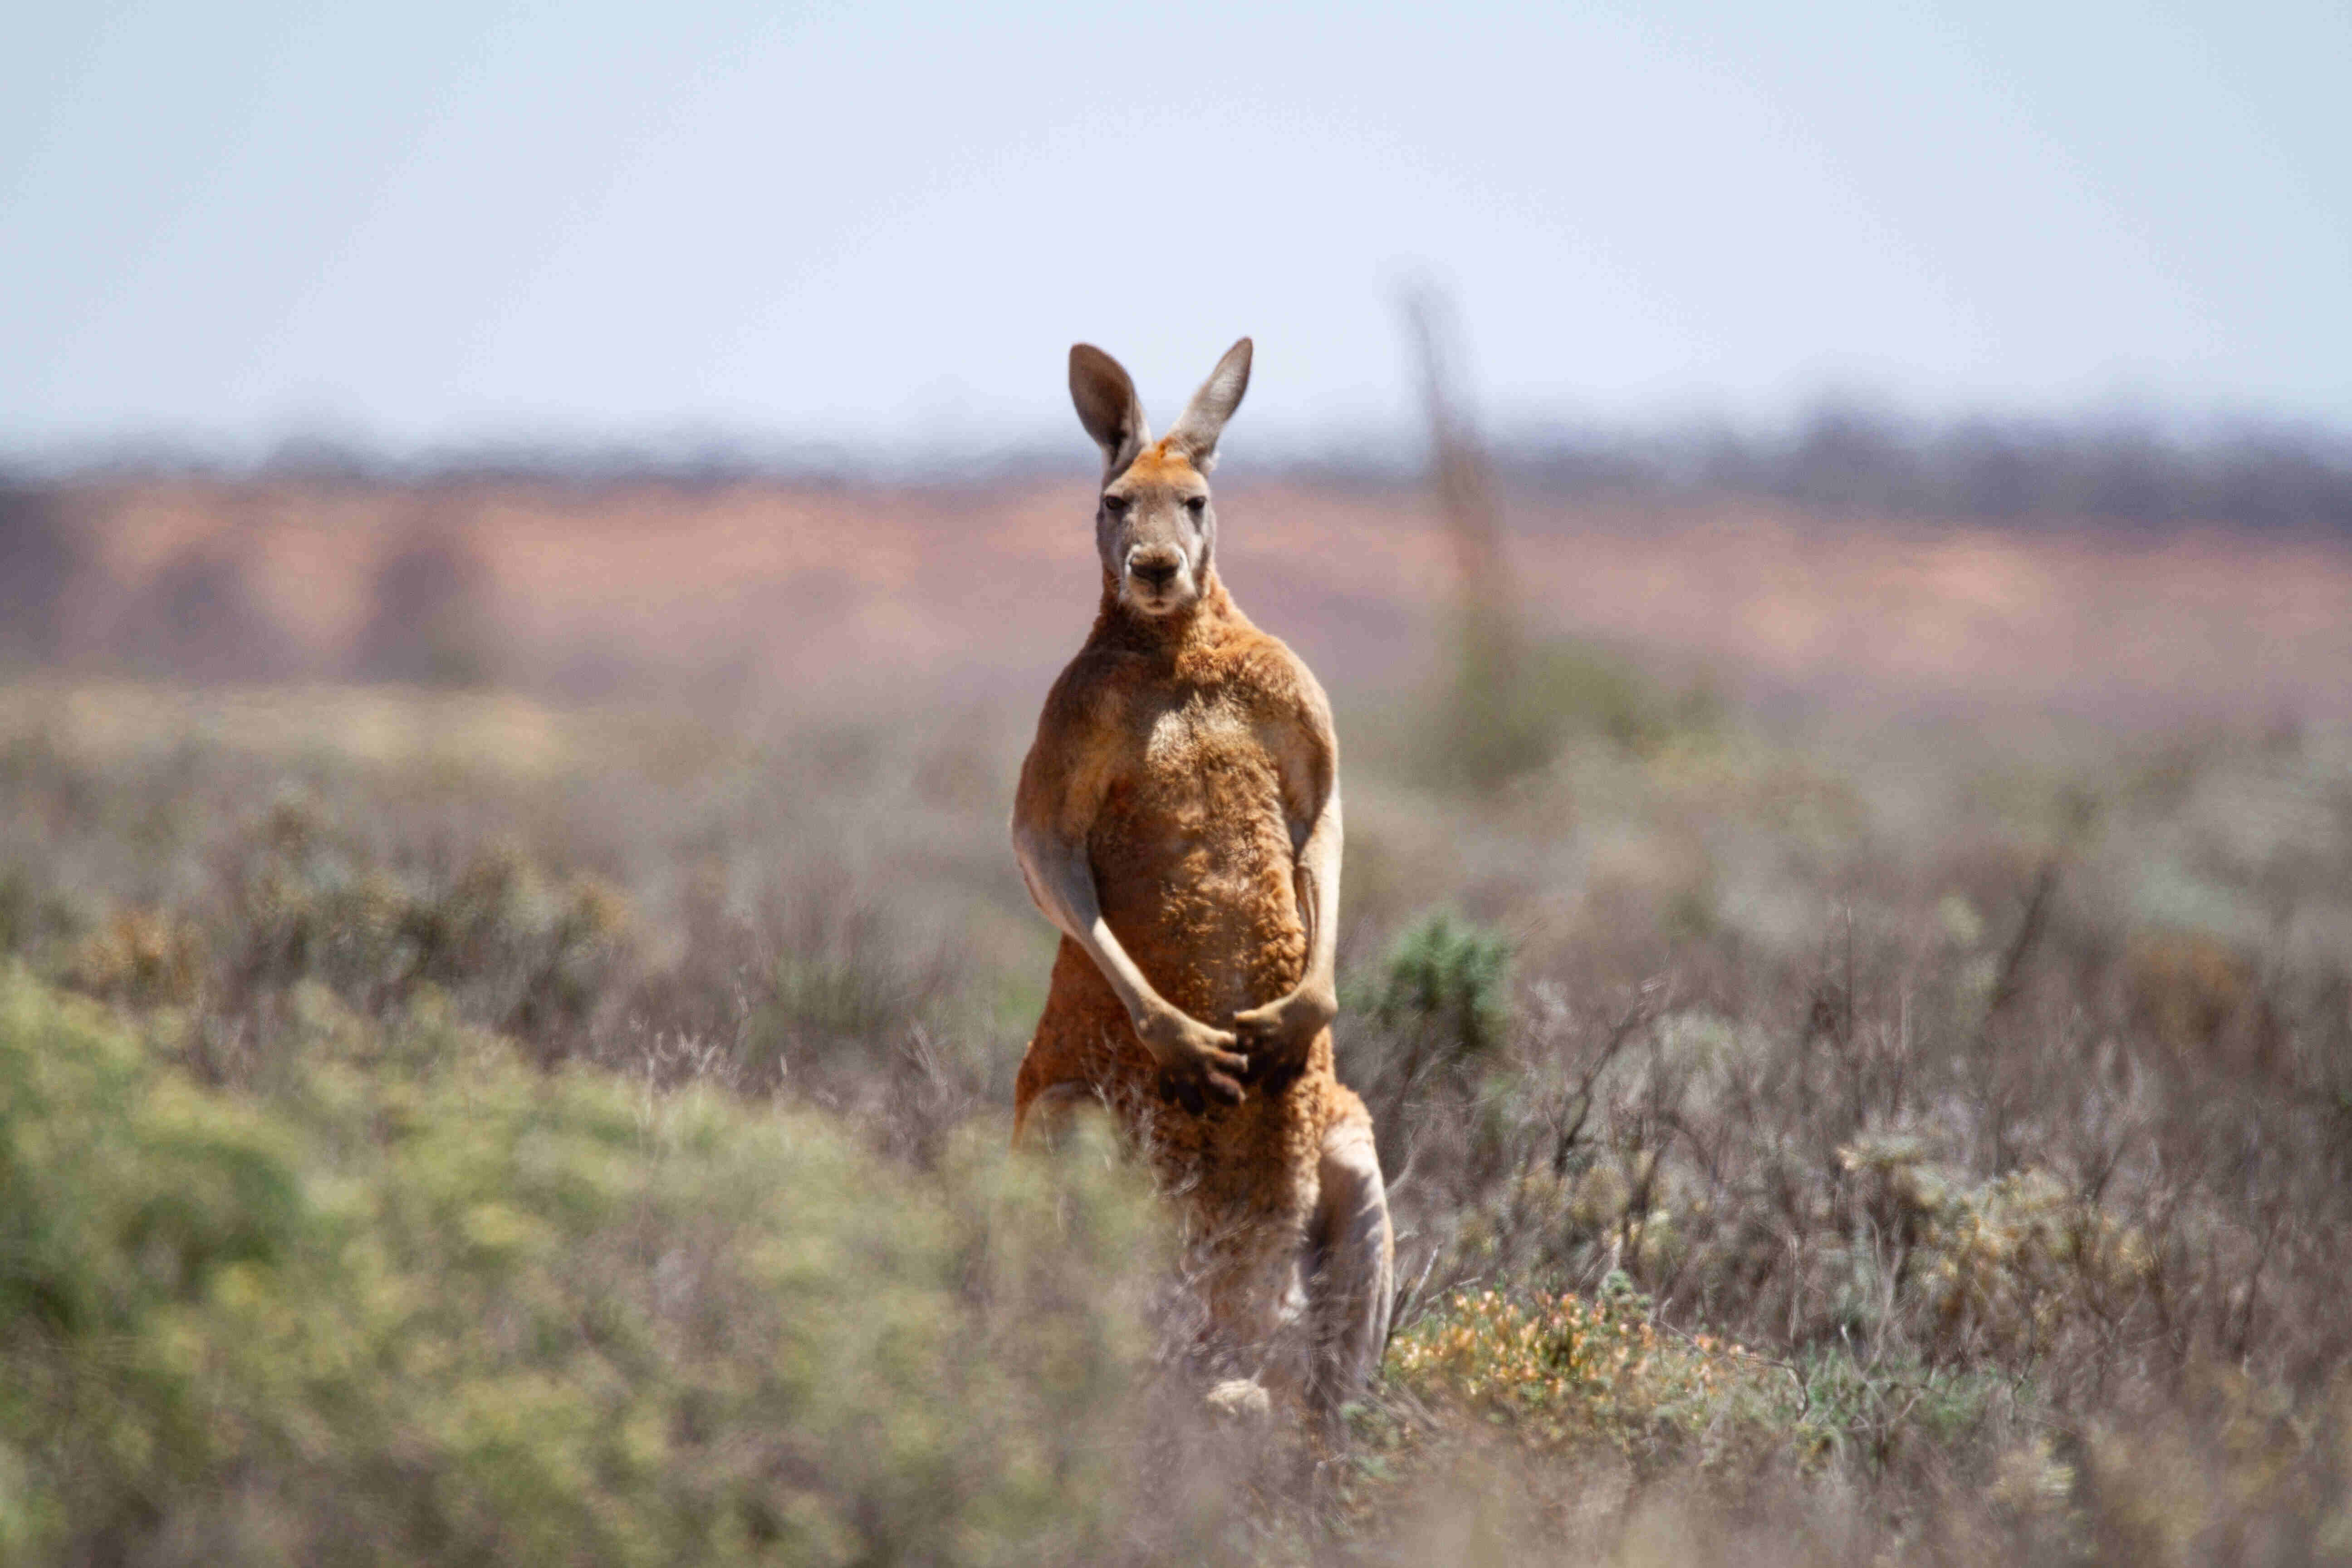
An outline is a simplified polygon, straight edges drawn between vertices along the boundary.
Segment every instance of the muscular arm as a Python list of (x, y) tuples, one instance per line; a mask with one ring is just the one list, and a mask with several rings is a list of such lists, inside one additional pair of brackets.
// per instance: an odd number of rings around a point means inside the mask
[(1100, 914), (1095, 883), (1083, 842), (1067, 842), (1041, 826), (1016, 818), (1013, 832), (1015, 848), (1031, 896), (1041, 910), (1093, 961), (1142, 1035), (1146, 1021), (1158, 1014), (1175, 1011), (1152, 987)]
[(1299, 907), (1308, 942), (1307, 963), (1299, 988), (1333, 1000), (1332, 1011), (1336, 1014), (1336, 973), (1339, 896), (1344, 830), (1340, 797), (1335, 786), (1298, 849), (1295, 874)]
[(1265, 728), (1266, 741), (1281, 773), (1286, 817), (1294, 850), (1294, 887), (1307, 947), (1306, 966), (1297, 985), (1285, 996), (1235, 1016), (1236, 1037), (1266, 1069), (1294, 1068), (1302, 1064), (1316, 1035), (1331, 1023), (1337, 1014), (1336, 967), (1340, 867), (1344, 832), (1338, 773), (1337, 741), (1324, 692), (1303, 665), (1295, 665), (1297, 685), (1295, 703)]
[(1239, 1077), (1249, 1070), (1248, 1059), (1232, 1050), (1236, 1037), (1194, 1020), (1160, 996), (1103, 919), (1086, 843), (1104, 793), (1099, 770), (1087, 765), (1084, 727), (1073, 724), (1066, 695), (1058, 689), (1049, 700), (1036, 742), (1024, 763), (1012, 826), (1014, 847), (1029, 893), (1043, 913), (1090, 958), (1127, 1012), (1140, 1040), (1170, 1078), (1233, 1102), (1242, 1099)]

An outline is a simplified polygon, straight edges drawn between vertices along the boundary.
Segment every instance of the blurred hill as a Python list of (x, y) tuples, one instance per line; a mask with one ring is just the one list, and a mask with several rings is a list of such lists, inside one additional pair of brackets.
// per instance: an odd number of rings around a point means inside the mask
[[(962, 699), (1033, 694), (1082, 637), (1097, 596), (1086, 477), (1032, 462), (962, 479), (793, 475), (706, 454), (688, 463), (562, 455), (412, 471), (334, 451), (291, 448), (249, 472), (174, 468), (94, 469), (0, 486), (0, 661), (188, 679), (324, 679), (455, 686), (493, 681), (554, 695), (660, 694), (851, 705), (887, 700), (911, 680)], [(1507, 563), (1527, 611), (1544, 629), (1587, 638), (1747, 696), (1956, 705), (2022, 703), (2116, 716), (2219, 713), (2340, 718), (2352, 699), (2352, 466), (2318, 438), (2243, 435), (2194, 446), (2142, 435), (1978, 425), (1928, 432), (1861, 416), (1827, 415), (1777, 442), (1696, 430), (1649, 440), (1555, 435), (1500, 446)], [(1450, 554), (1411, 465), (1389, 454), (1230, 476), (1221, 490), (1223, 568), (1244, 605), (1348, 688), (1393, 684), (1431, 657), (1450, 581)]]

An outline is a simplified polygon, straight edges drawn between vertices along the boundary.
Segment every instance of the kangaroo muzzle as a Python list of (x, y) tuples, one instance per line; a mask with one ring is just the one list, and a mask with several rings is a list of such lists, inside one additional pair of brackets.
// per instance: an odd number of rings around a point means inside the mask
[(1165, 601), (1188, 595), (1190, 589), (1188, 563), (1181, 552), (1171, 547), (1137, 549), (1129, 554), (1125, 566), (1130, 597), (1139, 603), (1156, 607)]

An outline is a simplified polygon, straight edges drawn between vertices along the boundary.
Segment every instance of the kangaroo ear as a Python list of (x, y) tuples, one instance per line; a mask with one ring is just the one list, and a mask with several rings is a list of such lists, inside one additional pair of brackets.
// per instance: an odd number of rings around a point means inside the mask
[(1129, 375), (1110, 355), (1088, 343), (1074, 344), (1069, 354), (1069, 383), (1073, 401), (1084, 427), (1103, 450), (1107, 476), (1114, 476), (1125, 469), (1150, 438), (1140, 403)]
[(1204, 473), (1213, 468), (1221, 430), (1240, 405), (1248, 384), (1253, 353), (1252, 339), (1244, 337), (1226, 352), (1168, 435), (1168, 443), (1182, 450), (1195, 468)]

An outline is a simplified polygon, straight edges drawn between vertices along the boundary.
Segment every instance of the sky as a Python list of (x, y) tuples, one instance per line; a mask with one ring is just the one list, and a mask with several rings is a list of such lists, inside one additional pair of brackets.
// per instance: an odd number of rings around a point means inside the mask
[(1064, 356), (1082, 338), (1124, 359), (1162, 426), (1229, 342), (1254, 334), (1257, 372), (1237, 435), (1278, 444), (1376, 439), (1408, 416), (1413, 384), (1394, 304), (1408, 279), (1433, 279), (1455, 300), (1479, 405), (1492, 422), (1788, 419), (1824, 396), (1873, 395), (1915, 414), (2226, 416), (2352, 428), (2352, 15), (2342, 0), (2147, 4), (1487, 5), (832, 5), (418, 0), (398, 6), (239, 2), (31, 6), (0, 53), (0, 455), (156, 438), (250, 450), (298, 434), (401, 448), (513, 439), (625, 440), (701, 433), (908, 450), (1071, 438)]

